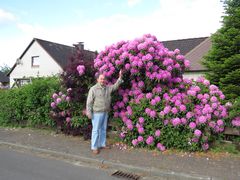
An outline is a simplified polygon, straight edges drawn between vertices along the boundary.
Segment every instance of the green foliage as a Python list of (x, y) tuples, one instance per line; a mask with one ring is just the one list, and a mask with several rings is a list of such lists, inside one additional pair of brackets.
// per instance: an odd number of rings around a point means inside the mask
[(228, 115), (227, 120), (226, 123), (227, 121), (227, 126), (229, 127), (233, 127), (231, 122), (232, 122), (233, 119), (237, 117), (240, 117), (240, 97), (239, 97), (233, 101), (233, 105), (229, 108), (229, 117)]
[(204, 64), (208, 67), (210, 71), (207, 75), (207, 78), (214, 84), (218, 85), (222, 89), (224, 94), (225, 94), (227, 99), (233, 99), (240, 96), (240, 85), (239, 81), (240, 67), (240, 0), (227, 0), (224, 2), (225, 6), (225, 14), (226, 14), (223, 18), (223, 25), (221, 29), (220, 29), (211, 37), (212, 41), (212, 48), (208, 54), (205, 58)]
[(11, 69), (8, 65), (4, 64), (5, 65), (0, 66), (0, 71), (4, 73), (6, 75), (10, 70)]
[(54, 126), (54, 124), (50, 118), (49, 119), (50, 103), (51, 102), (50, 98), (53, 92), (57, 91), (60, 87), (58, 78), (54, 77), (49, 77), (45, 78), (39, 78), (33, 79), (32, 83), (16, 89), (4, 90), (0, 91), (0, 109), (1, 107), (0, 116), (0, 125), (15, 125), (36, 127), (45, 126)]

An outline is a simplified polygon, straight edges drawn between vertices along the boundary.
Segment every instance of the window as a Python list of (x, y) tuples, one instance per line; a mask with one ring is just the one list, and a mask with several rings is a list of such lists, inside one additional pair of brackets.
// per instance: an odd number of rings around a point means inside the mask
[(31, 65), (33, 67), (39, 67), (40, 65), (40, 63), (39, 56), (32, 56)]

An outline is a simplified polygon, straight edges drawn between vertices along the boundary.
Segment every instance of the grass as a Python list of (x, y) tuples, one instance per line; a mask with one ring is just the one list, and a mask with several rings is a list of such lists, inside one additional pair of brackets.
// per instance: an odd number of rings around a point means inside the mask
[(240, 151), (237, 146), (238, 145), (233, 143), (226, 141), (222, 142), (218, 142), (212, 147), (210, 151), (214, 153), (227, 153), (236, 155), (240, 156)]

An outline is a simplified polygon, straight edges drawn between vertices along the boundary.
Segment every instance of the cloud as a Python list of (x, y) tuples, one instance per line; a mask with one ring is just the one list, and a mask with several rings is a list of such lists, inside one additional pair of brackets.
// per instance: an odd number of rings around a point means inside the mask
[(140, 0), (128, 0), (127, 3), (129, 7), (132, 7), (140, 3), (142, 1)]
[(33, 24), (21, 23), (17, 23), (16, 25), (19, 30), (23, 32), (22, 33), (26, 34), (31, 35), (42, 33), (44, 33), (46, 30), (44, 27), (37, 24)]
[(16, 18), (13, 14), (2, 9), (0, 9), (0, 23), (4, 23), (14, 21)]

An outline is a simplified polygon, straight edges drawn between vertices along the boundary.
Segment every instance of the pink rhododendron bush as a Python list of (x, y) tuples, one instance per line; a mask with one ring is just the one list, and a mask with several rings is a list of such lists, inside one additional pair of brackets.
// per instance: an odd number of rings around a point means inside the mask
[(199, 150), (207, 150), (211, 141), (220, 133), (224, 131), (224, 119), (227, 115), (227, 111), (224, 105), (220, 102), (225, 98), (221, 91), (215, 85), (211, 85), (209, 81), (201, 77), (196, 81), (185, 79), (182, 76), (186, 68), (190, 66), (189, 61), (182, 55), (178, 49), (171, 51), (164, 47), (162, 43), (155, 38), (157, 37), (150, 35), (144, 35), (143, 37), (135, 39), (131, 41), (122, 41), (108, 47), (98, 55), (94, 62), (94, 66), (99, 72), (103, 72), (112, 84), (115, 82), (120, 69), (124, 71), (123, 83), (117, 93), (118, 95), (113, 105), (114, 115), (115, 120), (121, 119), (122, 125), (122, 130), (119, 136), (127, 143), (137, 147), (143, 147), (156, 148), (163, 152), (167, 148), (176, 148), (194, 151)]

